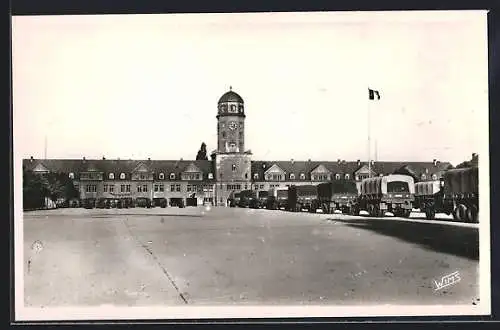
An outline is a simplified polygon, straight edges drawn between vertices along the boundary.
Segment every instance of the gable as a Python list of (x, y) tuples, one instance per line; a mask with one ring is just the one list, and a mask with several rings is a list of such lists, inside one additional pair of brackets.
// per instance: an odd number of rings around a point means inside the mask
[(186, 173), (199, 173), (202, 171), (193, 163), (192, 163), (188, 165), (184, 171)]
[(149, 172), (149, 168), (143, 163), (139, 163), (135, 168), (133, 171), (134, 172)]
[[(355, 170), (355, 175), (364, 174), (369, 174), (370, 172), (368, 165), (365, 164), (356, 171)], [(372, 167), (371, 169), (371, 173), (373, 174), (375, 173)]]
[(264, 174), (274, 173), (281, 174), (285, 174), (285, 173), (282, 168), (277, 165), (278, 164), (273, 164), (270, 168), (265, 171)]
[(43, 164), (39, 163), (40, 164), (37, 164), (33, 170), (33, 172), (49, 172), (49, 171)]
[(316, 174), (328, 174), (332, 173), (323, 165), (321, 164), (315, 168), (311, 171), (311, 173)]

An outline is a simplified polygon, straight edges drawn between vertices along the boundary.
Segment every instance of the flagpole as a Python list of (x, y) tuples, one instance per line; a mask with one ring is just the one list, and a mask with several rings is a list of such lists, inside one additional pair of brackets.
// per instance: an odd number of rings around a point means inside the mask
[(371, 178), (371, 134), (370, 130), (371, 122), (370, 106), (371, 100), (369, 96), (368, 100), (368, 104), (367, 108), (368, 114), (368, 125), (367, 129), (368, 133), (368, 170), (369, 172), (368, 177)]

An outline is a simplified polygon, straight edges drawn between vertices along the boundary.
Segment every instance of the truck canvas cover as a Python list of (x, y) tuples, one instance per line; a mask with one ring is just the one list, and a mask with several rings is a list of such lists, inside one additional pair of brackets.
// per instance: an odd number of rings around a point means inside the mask
[(361, 191), (361, 195), (379, 195), (388, 193), (388, 185), (392, 183), (397, 183), (406, 184), (408, 188), (408, 192), (411, 194), (415, 194), (415, 188), (414, 181), (413, 177), (408, 175), (392, 174), (391, 175), (381, 176), (383, 177), (368, 178), (363, 180), (360, 187)]
[(445, 194), (450, 195), (456, 194), (473, 193), (478, 194), (478, 168), (476, 167), (469, 168), (455, 169), (447, 171), (444, 175), (444, 183), (445, 181), (444, 190)]
[(436, 181), (431, 181), (419, 182), (415, 184), (415, 195), (418, 196), (430, 196), (435, 194), (439, 192), (440, 190), (440, 181), (438, 180), (434, 180)]
[(357, 188), (355, 182), (347, 180), (336, 180), (331, 182), (319, 184), (317, 187), (318, 198), (326, 200), (330, 200), (333, 196), (348, 195), (357, 195)]

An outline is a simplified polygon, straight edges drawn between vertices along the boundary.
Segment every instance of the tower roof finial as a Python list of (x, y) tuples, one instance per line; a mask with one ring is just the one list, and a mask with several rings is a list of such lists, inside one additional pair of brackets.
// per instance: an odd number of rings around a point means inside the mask
[(230, 91), (232, 91), (232, 86), (230, 86)]

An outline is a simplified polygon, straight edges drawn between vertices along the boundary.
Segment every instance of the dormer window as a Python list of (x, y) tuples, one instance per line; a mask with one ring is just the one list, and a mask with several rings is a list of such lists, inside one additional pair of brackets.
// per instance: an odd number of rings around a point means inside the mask
[(305, 180), (305, 174), (304, 173), (300, 173), (300, 178), (301, 180)]
[(164, 177), (164, 173), (160, 173), (159, 175), (159, 179), (162, 180), (164, 180), (165, 176)]
[(74, 179), (74, 173), (72, 172), (69, 173), (69, 178), (72, 179)]
[(114, 173), (109, 173), (109, 176), (108, 176), (110, 180), (114, 180)]
[(253, 180), (258, 180), (259, 176), (258, 173), (254, 173), (253, 178), (255, 179)]
[(124, 180), (126, 177), (125, 173), (121, 173), (120, 175), (120, 179)]
[(295, 178), (295, 174), (291, 173), (289, 177), (290, 177), (291, 180), (294, 180)]
[(335, 176), (336, 181), (337, 180), (340, 180), (341, 177), (340, 174), (337, 173)]
[(426, 175), (424, 174), (422, 174), (421, 177), (422, 180), (426, 180)]
[(170, 180), (174, 180), (175, 178), (175, 174), (174, 173), (170, 173)]
[(232, 170), (233, 172), (236, 171), (236, 164), (232, 164)]
[(208, 179), (213, 179), (213, 173), (209, 173), (208, 175)]
[(432, 180), (437, 180), (437, 175), (436, 174), (432, 174)]
[(345, 179), (348, 180), (350, 179), (350, 175), (349, 174), (345, 174)]

